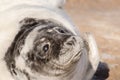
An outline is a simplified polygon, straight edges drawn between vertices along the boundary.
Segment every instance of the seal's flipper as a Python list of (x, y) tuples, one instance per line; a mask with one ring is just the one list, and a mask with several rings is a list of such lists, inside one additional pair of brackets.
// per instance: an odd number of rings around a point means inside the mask
[[(103, 62), (99, 62), (99, 64), (97, 70), (92, 79), (93, 80), (106, 80), (109, 76), (109, 72), (110, 70), (107, 64), (108, 63)], [(104, 73), (103, 74), (103, 72), (104, 72)]]
[(89, 60), (88, 70), (86, 71), (86, 75), (84, 80), (88, 80), (92, 77), (96, 70), (98, 66), (99, 62), (99, 56), (97, 47), (94, 37), (89, 33), (85, 33), (83, 39), (84, 37), (85, 47), (87, 48)]

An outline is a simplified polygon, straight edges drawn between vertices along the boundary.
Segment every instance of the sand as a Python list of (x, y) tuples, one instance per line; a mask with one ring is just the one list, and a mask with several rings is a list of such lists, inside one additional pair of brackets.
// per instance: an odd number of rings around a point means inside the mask
[(106, 80), (120, 80), (120, 0), (68, 0), (66, 4), (65, 9), (71, 18), (72, 20), (79, 29), (81, 33), (87, 32), (91, 32), (95, 37), (96, 41), (98, 45), (99, 53), (100, 53), (101, 61), (106, 62), (108, 65), (110, 69), (110, 75), (108, 79)]

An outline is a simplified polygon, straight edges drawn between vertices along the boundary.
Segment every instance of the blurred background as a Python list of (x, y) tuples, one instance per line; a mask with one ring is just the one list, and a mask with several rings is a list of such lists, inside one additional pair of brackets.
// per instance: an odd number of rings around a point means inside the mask
[(110, 75), (108, 79), (106, 80), (120, 80), (120, 0), (67, 0), (67, 2), (65, 8), (68, 14), (72, 19), (73, 21), (82, 33), (85, 32), (91, 32), (95, 37), (96, 41), (98, 45), (100, 56), (102, 61), (106, 62), (108, 65), (110, 69)]

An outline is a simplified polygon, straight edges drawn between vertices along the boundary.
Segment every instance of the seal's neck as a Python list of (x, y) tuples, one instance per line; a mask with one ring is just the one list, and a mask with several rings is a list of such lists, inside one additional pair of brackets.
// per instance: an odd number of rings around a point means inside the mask
[(54, 7), (58, 8), (63, 7), (63, 6), (65, 2), (65, 0), (11, 0), (13, 1), (9, 0), (0, 0), (0, 11), (6, 10), (7, 9), (13, 6), (24, 4), (31, 5), (35, 5), (48, 6)]

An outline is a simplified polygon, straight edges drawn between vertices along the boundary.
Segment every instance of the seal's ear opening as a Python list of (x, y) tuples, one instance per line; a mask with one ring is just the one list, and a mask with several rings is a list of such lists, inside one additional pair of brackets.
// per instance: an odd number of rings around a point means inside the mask
[[(99, 58), (98, 49), (94, 38), (92, 34), (88, 33), (85, 33), (83, 36), (84, 43), (88, 53), (89, 61), (90, 65), (89, 63), (90, 66), (88, 66), (89, 70), (88, 69), (86, 76), (87, 74), (88, 78), (87, 76), (85, 80), (89, 80), (87, 79), (91, 76), (93, 76), (97, 69), (99, 62)], [(90, 68), (91, 68), (91, 69), (90, 70)]]

